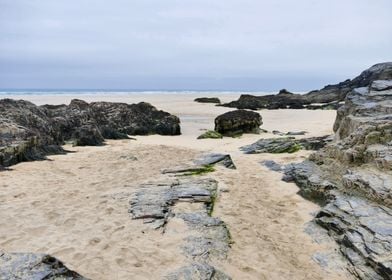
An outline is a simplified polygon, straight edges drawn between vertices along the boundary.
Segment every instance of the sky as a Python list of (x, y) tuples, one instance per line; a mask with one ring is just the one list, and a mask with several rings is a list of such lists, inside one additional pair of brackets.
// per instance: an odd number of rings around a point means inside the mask
[(174, 0), (0, 0), (0, 88), (31, 89), (121, 89), (158, 90), (251, 90), (272, 91), (284, 88), (295, 91), (307, 91), (354, 77), (367, 68), (379, 62), (392, 61), (392, 0)]

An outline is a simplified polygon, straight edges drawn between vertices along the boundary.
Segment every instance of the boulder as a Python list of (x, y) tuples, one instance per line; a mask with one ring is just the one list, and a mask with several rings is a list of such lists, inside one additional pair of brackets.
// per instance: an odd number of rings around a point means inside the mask
[(197, 98), (194, 100), (195, 102), (204, 103), (213, 103), (220, 104), (220, 99), (215, 97), (200, 97), (202, 98)]
[(244, 133), (259, 133), (260, 129), (259, 127), (262, 123), (262, 118), (260, 114), (256, 112), (253, 112), (245, 110), (234, 110), (236, 111), (231, 111), (223, 114), (219, 116), (215, 119), (215, 130), (223, 135), (228, 136), (235, 136), (240, 135)]
[[(375, 81), (367, 86), (351, 90), (346, 96), (345, 103), (338, 111), (334, 126), (335, 136), (334, 141), (310, 156), (307, 161), (286, 166), (284, 180), (293, 181), (300, 187), (300, 194), (321, 204), (322, 208), (315, 218), (316, 223), (325, 228), (328, 232), (339, 244), (341, 252), (352, 264), (354, 274), (361, 279), (392, 279), (392, 261), (390, 253), (392, 249), (392, 95), (391, 80), (386, 81)], [(368, 83), (379, 69), (383, 71), (377, 73), (389, 73), (383, 64), (363, 74), (363, 79), (357, 82)]]

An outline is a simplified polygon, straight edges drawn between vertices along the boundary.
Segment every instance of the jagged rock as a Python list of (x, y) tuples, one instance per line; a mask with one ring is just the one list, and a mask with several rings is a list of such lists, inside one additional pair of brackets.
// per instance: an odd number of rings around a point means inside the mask
[(236, 169), (235, 165), (230, 155), (231, 154), (229, 154), (210, 153), (212, 154), (205, 154), (200, 157), (200, 158), (195, 160), (195, 163), (199, 165), (211, 165), (220, 164), (227, 168), (232, 169)]
[(329, 136), (325, 136), (321, 137), (316, 137), (297, 139), (293, 137), (269, 138), (259, 140), (253, 144), (241, 147), (240, 150), (241, 150), (248, 154), (265, 153), (292, 153), (296, 152), (301, 149), (310, 150), (316, 150), (324, 147), (329, 140)]
[(230, 136), (235, 136), (240, 135), (244, 133), (259, 133), (260, 129), (259, 127), (262, 123), (262, 117), (258, 113), (245, 110), (234, 110), (236, 111), (231, 111), (223, 114), (219, 116), (215, 119), (215, 130), (223, 135)]
[(204, 132), (204, 133), (197, 137), (197, 139), (221, 139), (223, 138), (222, 134), (221, 134), (218, 132), (209, 130), (209, 131)]
[(323, 207), (314, 220), (327, 230), (332, 237), (339, 243), (341, 251), (353, 266), (355, 275), (362, 279), (392, 279), (392, 175), (391, 171), (392, 145), (392, 90), (389, 86), (391, 81), (376, 81), (367, 87), (355, 89), (348, 93), (344, 105), (339, 109), (334, 126), (336, 132), (335, 141), (310, 156), (309, 161), (290, 165), (285, 168), (284, 180), (296, 182), (301, 189), (300, 193), (306, 197), (320, 202)]
[[(223, 221), (216, 217), (211, 216), (217, 194), (217, 181), (210, 179), (196, 179), (173, 182), (142, 186), (133, 197), (130, 202), (130, 212), (133, 219), (143, 219), (145, 223), (151, 223), (154, 229), (158, 229), (164, 227), (171, 217), (175, 217), (183, 220), (189, 226), (189, 235), (185, 239), (182, 248), (185, 256), (192, 261), (190, 265), (182, 268), (168, 275), (166, 279), (231, 279), (223, 273), (217, 270), (212, 266), (208, 264), (211, 257), (225, 259), (229, 250), (231, 242), (230, 234), (226, 226)], [(186, 210), (178, 210), (174, 207), (177, 202), (199, 203), (203, 206), (196, 210), (190, 210), (182, 212)]]
[(133, 135), (159, 134), (166, 135), (180, 135), (179, 118), (159, 110), (147, 103), (132, 104), (103, 102), (88, 103), (84, 101), (75, 99), (71, 101), (70, 105), (51, 105), (37, 106), (30, 102), (21, 100), (3, 99), (0, 102), (0, 166), (6, 167), (24, 161), (44, 159), (46, 155), (66, 152), (60, 147), (65, 141), (69, 141), (76, 145), (101, 145), (104, 139), (112, 139), (127, 138), (128, 134)]
[(306, 105), (311, 104), (300, 94), (295, 94), (287, 92), (281, 92), (278, 94), (274, 95), (252, 96), (254, 95), (245, 94), (241, 95), (239, 99), (228, 103), (222, 104), (222, 106), (240, 109), (249, 109), (253, 110), (266, 109), (304, 109)]
[(70, 270), (60, 261), (50, 255), (27, 253), (6, 253), (0, 251), (0, 279), (9, 279), (32, 280), (55, 280), (59, 279), (68, 280), (88, 280), (75, 272)]
[(307, 132), (308, 131), (290, 131), (286, 133), (286, 135), (291, 136), (305, 135)]
[(17, 163), (23, 161), (37, 160), (44, 159), (46, 154), (55, 153), (64, 153), (64, 151), (60, 146), (61, 142), (55, 133), (51, 119), (47, 115), (45, 110), (28, 101), (7, 99), (2, 99), (0, 102), (0, 165), (6, 167)]
[(104, 143), (104, 139), (101, 134), (97, 127), (94, 125), (83, 125), (83, 126), (76, 128), (71, 137), (73, 139), (73, 145), (76, 146), (96, 146), (101, 145)]
[(200, 97), (202, 98), (197, 98), (194, 100), (195, 102), (204, 103), (215, 103), (220, 104), (220, 99), (215, 97)]
[(183, 267), (165, 277), (165, 279), (170, 280), (231, 280), (231, 278), (222, 272), (218, 270), (212, 266), (204, 263), (193, 263), (188, 266)]
[(151, 185), (143, 185), (130, 201), (130, 212), (133, 219), (144, 219), (144, 222), (153, 224), (155, 228), (159, 228), (165, 225), (171, 214), (171, 208), (177, 201), (185, 201), (203, 203), (205, 206), (206, 211), (211, 211), (213, 201), (217, 191), (217, 183), (215, 180), (207, 179), (202, 180), (182, 181), (181, 182), (163, 183)]
[(194, 160), (193, 164), (189, 164), (184, 166), (161, 170), (163, 174), (170, 174), (168, 173), (176, 174), (180, 176), (196, 175), (200, 175), (215, 171), (212, 165), (220, 164), (227, 168), (232, 169), (237, 169), (229, 154), (218, 154), (212, 153), (214, 154), (203, 154), (199, 159)]
[(273, 171), (278, 171), (276, 172), (282, 171), (282, 166), (274, 161), (272, 160), (264, 160), (266, 161), (262, 161), (261, 164), (265, 166), (269, 169)]
[[(222, 105), (222, 106), (240, 109), (252, 109), (250, 110), (267, 109), (301, 109), (305, 108), (310, 109), (338, 109), (342, 105), (340, 102), (345, 100), (346, 95), (354, 89), (361, 87), (368, 87), (373, 81), (380, 80), (387, 80), (392, 79), (392, 62), (383, 63), (377, 64), (364, 71), (357, 77), (351, 80), (349, 79), (343, 82), (333, 85), (328, 85), (321, 89), (312, 91), (306, 94), (293, 94), (282, 89), (279, 94), (262, 96), (245, 95), (241, 95), (239, 99)], [(379, 87), (381, 89), (387, 89), (389, 85), (381, 85), (375, 84), (375, 87)]]
[(364, 71), (358, 76), (351, 80), (349, 79), (345, 81), (338, 84), (332, 85), (328, 85), (322, 89), (309, 92), (304, 96), (312, 103), (327, 103), (337, 101), (343, 101), (348, 93), (352, 91), (353, 89), (363, 87), (368, 87), (373, 81), (380, 80), (385, 80), (392, 79), (392, 62), (383, 63), (377, 64)]

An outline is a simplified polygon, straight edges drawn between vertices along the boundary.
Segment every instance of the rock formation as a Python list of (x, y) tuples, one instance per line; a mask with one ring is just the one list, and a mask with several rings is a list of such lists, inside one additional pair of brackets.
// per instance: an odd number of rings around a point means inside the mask
[(325, 146), (331, 140), (330, 136), (326, 136), (297, 139), (295, 137), (291, 137), (271, 138), (261, 139), (254, 143), (250, 145), (244, 146), (239, 148), (247, 154), (268, 153), (293, 153), (298, 151), (302, 149), (309, 150), (318, 150)]
[(215, 130), (221, 134), (227, 136), (235, 136), (240, 135), (244, 133), (259, 133), (260, 129), (259, 127), (262, 123), (262, 117), (258, 113), (245, 110), (234, 110), (236, 111), (231, 111), (218, 116), (215, 120)]
[(378, 80), (387, 80), (392, 79), (392, 62), (386, 62), (377, 64), (364, 71), (358, 76), (351, 80), (349, 79), (343, 82), (336, 84), (332, 85), (328, 85), (321, 89), (309, 92), (304, 96), (312, 103), (327, 103), (335, 101), (344, 101), (347, 94), (356, 88), (364, 87), (368, 87), (373, 81)]
[(61, 147), (64, 142), (69, 141), (76, 145), (101, 145), (105, 139), (111, 139), (128, 138), (128, 135), (145, 135), (149, 134), (176, 135), (180, 134), (180, 122), (178, 118), (166, 112), (160, 111), (148, 103), (133, 104), (102, 102), (89, 103), (75, 99), (68, 105), (51, 105), (37, 106), (30, 102), (21, 100), (1, 99), (0, 104), (0, 166), (6, 167), (24, 161), (43, 159), (47, 154), (64, 152)]
[(214, 103), (219, 104), (221, 103), (219, 98), (213, 97), (200, 97), (202, 98), (197, 98), (194, 100), (195, 102), (204, 103)]
[[(186, 236), (181, 247), (183, 253), (187, 260), (187, 264), (168, 274), (164, 279), (204, 279), (227, 280), (232, 279), (221, 271), (215, 268), (211, 263), (213, 259), (225, 259), (231, 244), (230, 234), (225, 224), (220, 218), (211, 216), (218, 193), (218, 181), (208, 178), (201, 178), (195, 174), (186, 174), (190, 167), (175, 168), (162, 172), (166, 174), (178, 174), (182, 177), (175, 179), (171, 178), (167, 181), (143, 185), (139, 188), (130, 201), (130, 207), (129, 211), (133, 219), (140, 219), (150, 225), (152, 229), (160, 229), (166, 235), (166, 228), (170, 226), (171, 220), (175, 218), (180, 219), (187, 225)], [(196, 167), (205, 166), (210, 166), (214, 164), (221, 164), (228, 168), (234, 169), (235, 167), (230, 155), (220, 154), (209, 154), (202, 156), (189, 166), (196, 164)], [(178, 203), (192, 204), (192, 207), (175, 207)]]
[(68, 269), (62, 262), (51, 256), (43, 254), (23, 253), (8, 253), (0, 251), (0, 279), (15, 279), (54, 280), (58, 279), (67, 280), (88, 280), (75, 272)]
[[(347, 94), (344, 106), (339, 109), (334, 126), (335, 134), (335, 141), (310, 156), (309, 160), (302, 163), (289, 165), (286, 169), (284, 180), (295, 181), (301, 189), (300, 193), (306, 197), (319, 202), (323, 207), (314, 220), (330, 233), (340, 245), (341, 251), (353, 266), (353, 273), (361, 279), (392, 279), (392, 138), (392, 81), (375, 81), (371, 85), (353, 90)], [(370, 80), (371, 74), (368, 72), (362, 75)]]
[[(328, 85), (319, 90), (315, 90), (303, 95), (299, 94), (293, 94), (285, 90), (281, 90), (277, 95), (256, 96), (245, 94), (247, 95), (241, 95), (239, 99), (222, 105), (222, 106), (240, 109), (249, 109), (253, 110), (264, 109), (301, 109), (305, 108), (310, 109), (337, 109), (341, 106), (340, 102), (344, 100), (347, 94), (351, 91), (356, 88), (369, 86), (374, 80), (385, 80), (392, 79), (392, 62), (383, 63), (377, 64), (364, 71), (358, 76), (351, 80), (349, 79), (340, 83), (332, 85)], [(314, 103), (324, 103), (322, 104), (312, 104)]]

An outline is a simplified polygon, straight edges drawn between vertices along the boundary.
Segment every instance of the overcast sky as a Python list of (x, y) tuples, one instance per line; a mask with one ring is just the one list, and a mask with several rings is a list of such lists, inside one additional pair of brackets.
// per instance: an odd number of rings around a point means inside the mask
[(392, 61), (392, 0), (175, 0), (0, 0), (0, 88), (79, 88), (124, 89), (182, 89), (277, 90), (284, 87), (293, 90), (311, 90), (355, 76), (377, 62)]

